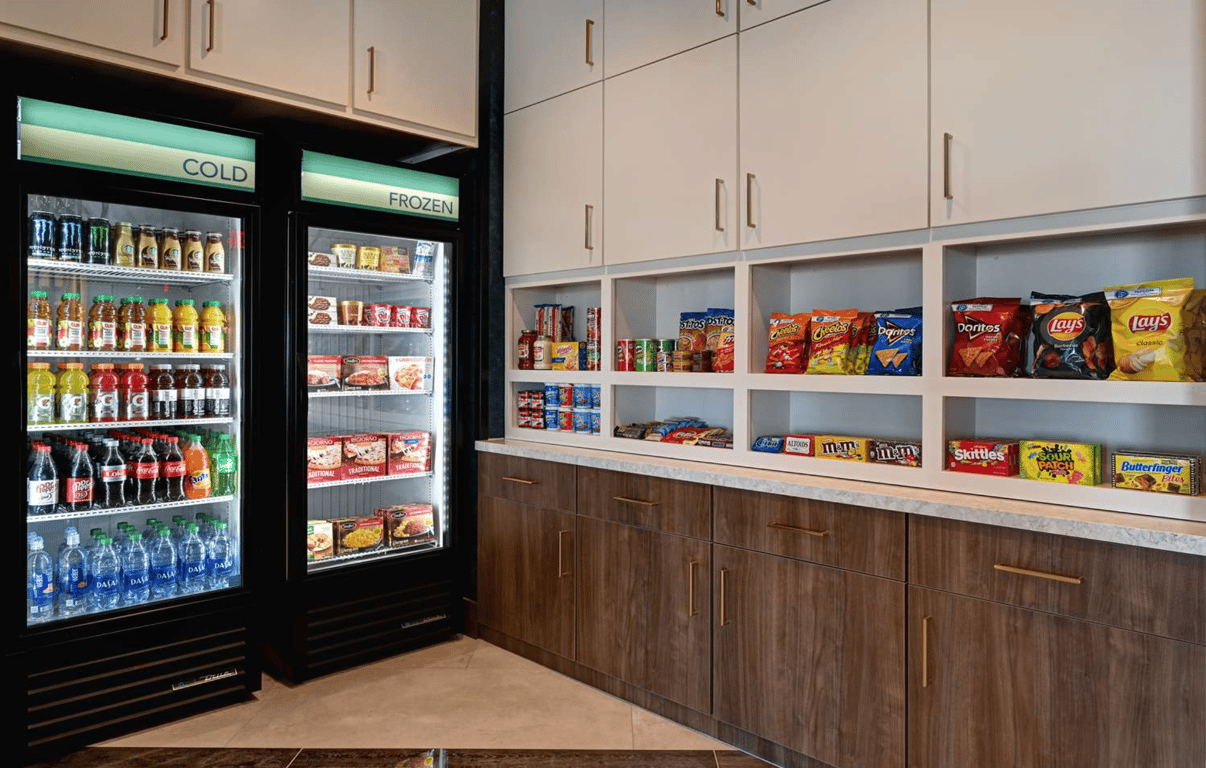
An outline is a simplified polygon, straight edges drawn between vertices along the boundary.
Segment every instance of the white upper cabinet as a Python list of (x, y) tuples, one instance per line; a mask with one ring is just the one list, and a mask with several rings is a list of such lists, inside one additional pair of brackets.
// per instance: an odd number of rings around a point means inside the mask
[(603, 0), (507, 0), (505, 10), (504, 111), (509, 112), (601, 80), (604, 56)]
[(191, 0), (189, 66), (193, 72), (331, 104), (348, 105), (349, 69), (350, 9), (347, 0)]
[(604, 48), (605, 77), (610, 77), (715, 40), (737, 31), (737, 6), (747, 0), (605, 0), (607, 32)]
[(825, 0), (734, 0), (740, 4), (740, 28), (744, 30), (796, 11), (816, 5)]
[(1206, 106), (1202, 84), (1206, 81), (1206, 0), (1100, 0), (1090, 3), (1075, 0), (932, 0), (931, 222), (935, 226), (1206, 194)]
[(355, 65), (354, 106), (357, 110), (466, 136), (477, 135), (478, 1), (473, 0), (353, 0), (353, 46)]
[(742, 248), (757, 248), (927, 227), (927, 115), (926, 0), (834, 0), (742, 33), (740, 53), (741, 218)]
[(182, 66), (186, 27), (184, 15), (186, 0), (122, 0), (118, 2), (99, 2), (95, 0), (3, 0), (0, 4), (0, 27), (8, 26), (68, 39), (107, 51), (177, 66)]
[(737, 42), (735, 35), (604, 81), (607, 116), (604, 135), (607, 264), (642, 261), (732, 250), (739, 246), (737, 211)]
[(595, 84), (504, 116), (504, 164), (503, 247), (504, 275), (532, 274), (603, 265), (603, 84)]

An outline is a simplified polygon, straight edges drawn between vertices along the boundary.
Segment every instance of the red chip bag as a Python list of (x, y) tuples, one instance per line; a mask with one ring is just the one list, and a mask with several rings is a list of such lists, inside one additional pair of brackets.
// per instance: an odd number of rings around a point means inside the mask
[(735, 327), (730, 324), (722, 327), (719, 333), (718, 346), (712, 360), (712, 371), (717, 372), (733, 372), (734, 368), (735, 348)]
[(768, 331), (768, 352), (765, 370), (769, 373), (803, 373), (805, 366), (805, 349), (811, 317), (810, 313), (789, 314), (783, 313), (772, 313)]
[(1029, 307), (1023, 306), (1018, 298), (987, 298), (981, 297), (951, 304), (954, 323), (954, 339), (947, 375), (958, 376), (1010, 377), (1020, 375), (1023, 344), (1030, 322)]

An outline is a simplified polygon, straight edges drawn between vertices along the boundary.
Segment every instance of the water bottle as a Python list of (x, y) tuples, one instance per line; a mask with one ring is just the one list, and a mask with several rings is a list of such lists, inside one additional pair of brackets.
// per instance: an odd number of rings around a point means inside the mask
[(129, 543), (123, 561), (123, 601), (125, 605), (135, 605), (149, 601), (151, 584), (150, 567), (150, 558), (142, 543), (142, 535), (136, 532), (129, 535)]
[(51, 620), (54, 610), (55, 586), (53, 565), (49, 554), (45, 552), (43, 539), (38, 534), (34, 533), (29, 536), (29, 554), (27, 560), (27, 624), (36, 624)]
[(206, 555), (205, 548), (198, 534), (198, 527), (194, 522), (187, 525), (187, 533), (182, 545), (181, 557), (182, 563), (180, 587), (182, 593), (192, 593), (204, 591), (206, 578)]
[(157, 534), (150, 545), (151, 571), (151, 594), (154, 599), (161, 599), (171, 597), (176, 594), (177, 582), (177, 555), (170, 536)]
[(106, 536), (101, 538), (99, 546), (94, 555), (93, 562), (93, 579), (91, 593), (92, 611), (99, 612), (111, 610), (118, 606), (121, 593), (121, 582), (118, 557), (112, 545), (112, 538)]
[(232, 543), (227, 531), (227, 523), (219, 521), (215, 526), (215, 533), (208, 546), (207, 570), (208, 574), (209, 589), (214, 590), (227, 588), (234, 569), (234, 553)]
[[(78, 530), (73, 526), (68, 526), (64, 531), (64, 537), (57, 548), (52, 560), (52, 568), (54, 569), (56, 584), (60, 582), (59, 565), (60, 559), (68, 547), (67, 540), (67, 535)], [(87, 571), (87, 566), (89, 554), (87, 549), (84, 550), (86, 569)]]
[(59, 588), (58, 593), (58, 616), (66, 618), (82, 614), (88, 610), (88, 601), (89, 585), (86, 556), (80, 546), (79, 533), (73, 528), (69, 528), (66, 534), (65, 547), (58, 561)]

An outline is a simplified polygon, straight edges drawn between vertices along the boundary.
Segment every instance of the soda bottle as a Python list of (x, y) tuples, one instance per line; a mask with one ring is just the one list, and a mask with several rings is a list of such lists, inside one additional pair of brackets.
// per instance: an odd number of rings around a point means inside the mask
[(27, 515), (45, 515), (54, 513), (58, 497), (58, 475), (50, 454), (50, 445), (38, 443), (35, 447), (36, 456), (28, 475), (27, 498)]
[(186, 534), (181, 546), (180, 558), (182, 562), (180, 581), (180, 592), (185, 593), (192, 593), (204, 591), (206, 582), (206, 554), (205, 547), (198, 534), (198, 526), (194, 523), (189, 523), (186, 528)]
[(44, 622), (52, 618), (54, 610), (55, 594), (54, 570), (50, 555), (45, 551), (42, 537), (32, 532), (29, 536), (29, 554), (27, 558), (27, 624), (35, 624)]
[(184, 452), (186, 471), (185, 494), (188, 499), (201, 499), (210, 497), (212, 494), (209, 456), (201, 444), (197, 435), (188, 435), (189, 442)]
[(227, 531), (227, 523), (218, 520), (215, 524), (214, 537), (209, 541), (207, 564), (209, 589), (213, 590), (226, 588), (234, 569), (234, 554), (232, 542)]
[(236, 495), (238, 487), (237, 480), (238, 463), (236, 454), (230, 444), (230, 439), (229, 435), (224, 434), (219, 437), (218, 446), (213, 458), (214, 496), (221, 496)]
[(34, 361), (28, 363), (27, 388), (27, 423), (33, 425), (51, 424), (54, 420), (55, 412), (55, 376), (49, 371), (50, 363)]
[(66, 534), (66, 546), (58, 560), (58, 615), (65, 618), (85, 613), (88, 608), (89, 583), (86, 558), (80, 546), (79, 533), (73, 528), (69, 528)]
[(77, 442), (73, 444), (73, 450), (65, 480), (65, 493), (64, 504), (68, 512), (81, 512), (91, 510), (94, 505), (94, 486), (93, 467), (85, 445)]
[(121, 593), (121, 576), (119, 572), (119, 559), (112, 545), (113, 539), (104, 535), (100, 540), (98, 548), (93, 557), (92, 572), (91, 605), (94, 612), (112, 610), (118, 606)]
[(118, 449), (118, 441), (113, 439), (104, 440), (105, 455), (99, 464), (99, 469), (101, 482), (96, 490), (96, 499), (99, 506), (108, 509), (123, 507), (131, 503), (127, 499), (126, 492), (126, 463)]
[(144, 437), (141, 441), (141, 448), (134, 460), (136, 479), (136, 488), (135, 499), (138, 504), (153, 504), (159, 500), (155, 490), (159, 477), (159, 464), (152, 447), (152, 440)]
[(58, 383), (58, 418), (60, 423), (83, 423), (88, 421), (88, 377), (83, 371), (83, 362), (63, 362), (58, 364), (59, 370)]
[(132, 363), (127, 366), (126, 372), (122, 375), (120, 387), (122, 391), (121, 414), (123, 420), (132, 421), (143, 421), (151, 418), (151, 414), (148, 387), (149, 378), (143, 369), (143, 363)]
[(123, 567), (123, 601), (125, 605), (140, 604), (149, 601), (151, 584), (150, 567), (150, 558), (142, 543), (142, 536), (139, 532), (129, 533), (129, 544), (122, 561)]
[(230, 381), (225, 369), (225, 365), (212, 365), (205, 374), (206, 400), (206, 412), (209, 417), (229, 417), (231, 413), (231, 394)]
[(166, 439), (166, 450), (163, 460), (161, 474), (164, 484), (161, 500), (170, 502), (186, 500), (186, 464), (184, 456), (181, 452), (178, 444), (179, 438), (169, 435)]
[(151, 595), (153, 599), (160, 599), (175, 596), (177, 587), (177, 556), (170, 535), (160, 535), (157, 529), (154, 540), (150, 543)]

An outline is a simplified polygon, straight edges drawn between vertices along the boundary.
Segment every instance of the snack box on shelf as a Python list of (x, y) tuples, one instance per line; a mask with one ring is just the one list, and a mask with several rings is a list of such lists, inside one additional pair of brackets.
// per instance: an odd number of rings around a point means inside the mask
[(343, 474), (343, 446), (341, 437), (321, 436), (319, 437), (309, 437), (307, 443), (307, 483), (314, 483), (332, 482), (344, 479)]
[(384, 536), (384, 520), (376, 516), (357, 516), (332, 520), (336, 555), (362, 554), (383, 549), (385, 545)]
[(813, 456), (815, 449), (814, 435), (797, 435), (787, 435), (783, 438), (782, 445), (782, 449), (784, 453), (792, 455), (807, 456)]
[(387, 473), (391, 475), (420, 474), (432, 471), (431, 437), (429, 433), (413, 431), (387, 433), (383, 436), (388, 446)]
[(964, 440), (948, 440), (947, 469), (953, 471), (1008, 477), (1018, 475), (1020, 446), (1018, 441)]
[(1198, 495), (1202, 492), (1201, 483), (1203, 461), (1201, 456), (1182, 454), (1168, 454), (1127, 449), (1113, 452), (1111, 466), (1111, 483), (1113, 487), (1134, 490), (1192, 495)]
[(307, 522), (307, 562), (324, 560), (333, 556), (335, 552), (334, 545), (334, 531), (331, 521), (323, 520), (312, 520)]
[(815, 435), (815, 456), (819, 458), (860, 462), (866, 462), (868, 458), (869, 445), (871, 441), (867, 438), (833, 435)]
[(1100, 444), (1077, 443), (1047, 440), (1023, 440), (1019, 447), (1020, 476), (1025, 479), (1059, 483), (1095, 486), (1101, 483), (1101, 460), (1102, 450)]
[(341, 384), (343, 357), (338, 355), (308, 355), (307, 388), (309, 392), (328, 391), (333, 391), (341, 389)]
[(922, 463), (922, 446), (920, 441), (871, 439), (868, 448), (868, 461), (872, 463), (885, 464), (913, 467), (920, 467)]
[(337, 301), (335, 297), (310, 295), (308, 299), (308, 323), (314, 325), (332, 325), (337, 324)]
[(434, 512), (432, 504), (420, 503), (407, 503), (379, 508), (375, 512), (384, 522), (386, 547), (391, 548), (409, 547), (434, 542)]
[(352, 480), (386, 475), (386, 462), (387, 446), (385, 436), (380, 434), (366, 433), (356, 433), (342, 436), (343, 462), (343, 479)]
[(433, 363), (432, 358), (426, 357), (390, 356), (386, 361), (386, 373), (388, 377), (388, 388), (393, 390), (426, 391), (431, 390)]

